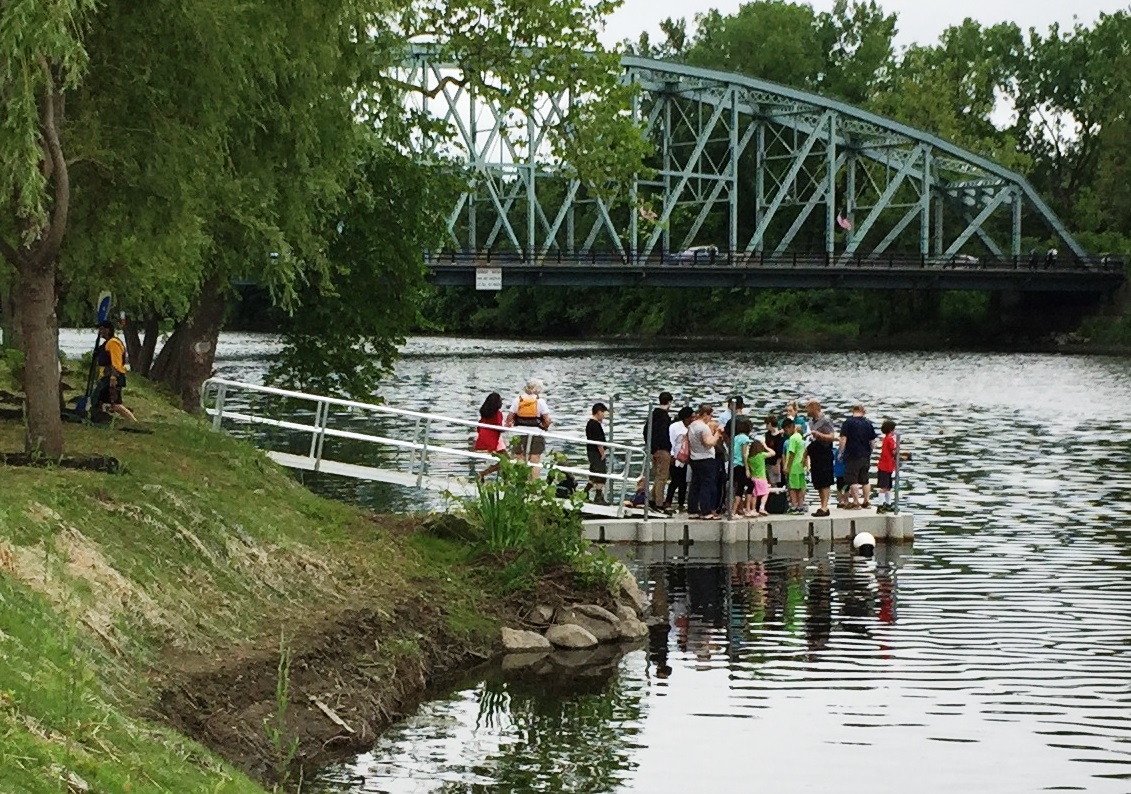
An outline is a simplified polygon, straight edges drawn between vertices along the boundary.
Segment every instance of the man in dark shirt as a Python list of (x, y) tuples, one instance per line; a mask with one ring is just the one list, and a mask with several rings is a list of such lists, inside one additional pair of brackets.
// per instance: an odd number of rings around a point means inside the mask
[(603, 445), (607, 438), (602, 424), (609, 409), (604, 403), (598, 402), (592, 407), (592, 415), (586, 426), (586, 439), (591, 442), (600, 442), (587, 444), (586, 448), (590, 474), (585, 490), (587, 495), (591, 488), (594, 492), (593, 503), (603, 505), (607, 504), (604, 494), (606, 479), (602, 475), (607, 474), (607, 448)]
[[(869, 471), (872, 451), (877, 434), (873, 425), (865, 416), (865, 409), (860, 403), (852, 407), (852, 415), (842, 423), (839, 441), (839, 452), (845, 463), (845, 482), (850, 499), (849, 508), (853, 509), (870, 506), (870, 494)], [(863, 502), (859, 501), (862, 489)]]
[(652, 412), (650, 419), (651, 436), (649, 440), (649, 427), (646, 423), (644, 430), (645, 443), (650, 443), (652, 474), (652, 488), (649, 500), (649, 508), (660, 512), (665, 499), (665, 489), (669, 478), (671, 461), (671, 444), (669, 432), (671, 423), (670, 409), (673, 398), (671, 393), (664, 391), (659, 394), (659, 404)]

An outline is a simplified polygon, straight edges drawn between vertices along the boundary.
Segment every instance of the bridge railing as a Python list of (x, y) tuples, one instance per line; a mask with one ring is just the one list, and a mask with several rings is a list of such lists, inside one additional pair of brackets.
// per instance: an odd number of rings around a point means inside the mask
[(570, 251), (556, 248), (545, 252), (537, 252), (509, 249), (485, 249), (481, 251), (442, 250), (425, 252), (426, 264), (474, 267), (568, 267), (585, 266), (615, 268), (687, 267), (760, 269), (833, 268), (864, 270), (950, 270), (1000, 272), (1123, 274), (1126, 260), (1120, 254), (1081, 258), (1050, 251), (1017, 256), (927, 255), (900, 253), (867, 254), (863, 253), (791, 252), (779, 254), (761, 252), (727, 251), (707, 246), (675, 252), (653, 252), (645, 256), (631, 251), (605, 250)]
[[(288, 461), (310, 471), (322, 471), (326, 462), (363, 465), (401, 475), (397, 481), (417, 487), (441, 487), (454, 493), (453, 482), (463, 484), (465, 494), (472, 490), (467, 484), (475, 474), (475, 465), (496, 463), (495, 455), (471, 449), (472, 433), (483, 427), (508, 433), (517, 448), (529, 452), (531, 440), (538, 435), (548, 442), (542, 468), (588, 479), (589, 469), (556, 461), (559, 452), (583, 453), (586, 444), (605, 448), (609, 472), (600, 476), (609, 482), (610, 497), (619, 490), (617, 515), (623, 515), (623, 502), (635, 489), (635, 483), (645, 472), (645, 450), (616, 442), (595, 442), (582, 437), (524, 427), (501, 426), (421, 411), (312, 394), (212, 377), (202, 385), (201, 405), (216, 431), (223, 429), (225, 422), (286, 432), (281, 445), (290, 450), (301, 444), (299, 456), (276, 449), (265, 449), (286, 465)], [(258, 446), (276, 446), (266, 433), (255, 439)], [(351, 442), (328, 454), (327, 441)], [(341, 460), (327, 455), (344, 453), (355, 460)], [(366, 454), (366, 450), (378, 450), (380, 454)], [(550, 453), (550, 446), (562, 448)]]

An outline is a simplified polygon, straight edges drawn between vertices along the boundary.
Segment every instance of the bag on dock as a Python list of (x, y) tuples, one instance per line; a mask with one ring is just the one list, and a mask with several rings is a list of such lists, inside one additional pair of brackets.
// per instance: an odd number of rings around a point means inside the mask
[(780, 489), (771, 489), (767, 499), (766, 510), (772, 514), (783, 514), (787, 512), (789, 506), (787, 490), (778, 488)]

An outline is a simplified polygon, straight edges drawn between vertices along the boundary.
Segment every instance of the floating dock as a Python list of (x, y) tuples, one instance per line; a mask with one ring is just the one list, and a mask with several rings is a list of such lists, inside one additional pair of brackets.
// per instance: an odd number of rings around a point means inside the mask
[(648, 518), (590, 519), (584, 521), (586, 539), (599, 543), (679, 544), (702, 543), (745, 544), (762, 543), (771, 548), (778, 542), (799, 542), (811, 545), (824, 543), (835, 544), (850, 542), (858, 533), (869, 532), (880, 543), (911, 543), (914, 533), (914, 521), (911, 513), (877, 514), (874, 509), (849, 510), (832, 508), (830, 517), (814, 517), (810, 515), (771, 515), (766, 517), (705, 520), (660, 515)]

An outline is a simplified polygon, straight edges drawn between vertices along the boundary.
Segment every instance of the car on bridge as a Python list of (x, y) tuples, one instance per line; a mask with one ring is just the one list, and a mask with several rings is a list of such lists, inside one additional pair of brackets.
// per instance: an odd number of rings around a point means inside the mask
[(688, 248), (684, 250), (668, 256), (665, 261), (670, 264), (713, 264), (718, 256), (718, 248), (713, 245), (701, 245)]

